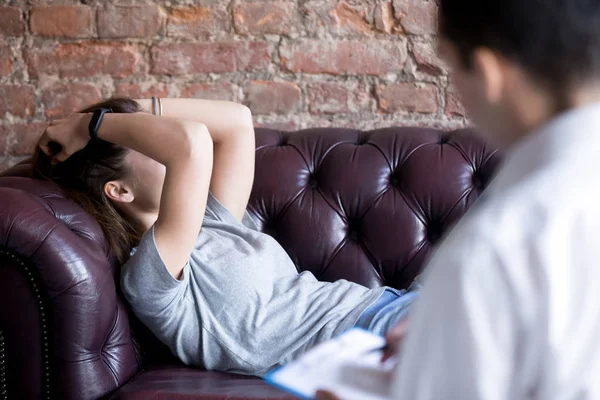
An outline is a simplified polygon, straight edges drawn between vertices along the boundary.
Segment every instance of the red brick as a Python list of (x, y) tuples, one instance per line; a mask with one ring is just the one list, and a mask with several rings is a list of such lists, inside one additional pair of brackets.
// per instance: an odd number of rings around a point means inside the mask
[(0, 7), (0, 36), (19, 36), (24, 34), (25, 28), (25, 23), (22, 17), (22, 12), (20, 8), (14, 7)]
[(322, 83), (312, 84), (308, 86), (309, 109), (311, 113), (316, 115), (325, 114), (345, 114), (369, 109), (371, 97), (367, 88), (361, 84), (343, 84), (326, 82)]
[(404, 42), (396, 41), (364, 40), (360, 41), (322, 41), (307, 39), (302, 39), (284, 44), (281, 49), (281, 56), (283, 67), (293, 72), (341, 74), (354, 74), (377, 75), (401, 71), (406, 61), (406, 50)]
[(304, 12), (307, 17), (307, 27), (310, 32), (323, 33), (331, 33), (338, 36), (369, 35), (373, 35), (373, 27), (368, 19), (369, 7), (366, 3), (359, 6), (352, 6), (341, 0), (338, 4), (315, 2), (310, 2), (304, 5)]
[(227, 32), (231, 30), (231, 20), (230, 16), (225, 10), (213, 7), (178, 7), (169, 10), (167, 26), (167, 35), (174, 37), (188, 37), (207, 36), (219, 32)]
[(445, 65), (439, 57), (434, 44), (430, 43), (413, 41), (413, 54), (417, 63), (418, 70), (433, 75), (438, 75), (446, 73)]
[(12, 51), (10, 46), (2, 44), (0, 47), (0, 77), (10, 76), (14, 70), (14, 64), (12, 58)]
[(447, 90), (446, 95), (446, 106), (445, 111), (446, 115), (453, 116), (461, 116), (463, 117), (467, 115), (467, 113), (460, 99), (460, 95), (454, 86), (450, 86)]
[[(28, 124), (4, 125), (0, 125), (0, 155), (17, 156), (31, 155), (39, 138), (47, 127), (47, 123), (30, 123)], [(5, 146), (2, 146), (2, 138), (5, 137)]]
[(116, 6), (108, 5), (98, 10), (98, 33), (100, 37), (117, 38), (129, 38), (133, 37), (137, 38), (152, 37), (156, 35), (161, 31), (163, 23), (163, 19), (156, 5), (124, 6)]
[(395, 25), (394, 13), (392, 3), (387, 1), (383, 1), (376, 5), (375, 12), (375, 26), (377, 30), (387, 33), (391, 33), (394, 31)]
[(433, 1), (417, 0), (394, 0), (393, 4), (394, 6), (396, 19), (400, 20), (401, 25), (406, 33), (416, 35), (429, 35), (437, 33), (437, 22), (438, 10), (437, 6)]
[(249, 70), (247, 71), (263, 70), (268, 68), (272, 61), (268, 43), (264, 42), (250, 42), (246, 45), (239, 45), (239, 50), (237, 51), (238, 61), (238, 70)]
[(37, 35), (55, 37), (71, 37), (75, 38), (90, 37), (94, 35), (94, 26), (95, 24), (93, 12), (90, 7), (82, 5), (76, 5), (72, 6), (49, 6), (35, 7), (31, 12), (30, 21), (30, 28), (32, 33)]
[[(196, 5), (202, 6), (219, 5), (217, 4), (227, 3), (226, 1), (220, 0), (193, 0), (192, 3)], [(184, 3), (184, 1), (179, 1), (182, 3)]]
[(139, 52), (134, 46), (116, 44), (82, 43), (75, 44), (63, 44), (31, 50), (26, 54), (30, 74), (35, 77), (41, 74), (57, 74), (61, 77), (88, 77), (102, 75), (111, 75), (117, 77), (124, 77), (134, 73), (140, 60)]
[(192, 73), (220, 73), (263, 69), (267, 68), (271, 60), (267, 42), (216, 42), (212, 43), (204, 42), (202, 43), (176, 43), (155, 45), (152, 49), (152, 72), (156, 74), (171, 74), (176, 75)]
[(90, 3), (90, 1), (86, 0), (83, 1), (79, 0), (27, 0), (27, 3), (34, 5), (68, 5), (84, 3)]
[(157, 83), (146, 82), (142, 83), (122, 83), (117, 85), (115, 91), (114, 96), (127, 97), (135, 99), (147, 99), (153, 96), (162, 97), (169, 97), (169, 90), (168, 86), (162, 83)]
[(298, 19), (296, 10), (296, 6), (294, 2), (289, 3), (273, 2), (263, 2), (259, 3), (243, 3), (234, 8), (234, 22), (237, 32), (243, 34), (288, 34), (297, 23)]
[(301, 90), (295, 83), (287, 82), (278, 82), (252, 81), (245, 87), (246, 99), (245, 103), (252, 110), (253, 114), (261, 115), (274, 113), (279, 114), (289, 113), (295, 111), (299, 106), (301, 99)]
[(235, 85), (227, 82), (218, 82), (216, 83), (210, 83), (192, 84), (181, 89), (181, 96), (188, 98), (195, 98), (211, 100), (218, 100), (237, 101), (239, 88)]
[(299, 129), (299, 124), (295, 121), (259, 121), (260, 117), (256, 118), (254, 124), (256, 128), (264, 128), (277, 130), (284, 131), (295, 131)]
[(49, 118), (55, 118), (64, 117), (71, 113), (101, 100), (101, 95), (99, 89), (94, 85), (86, 83), (58, 83), (42, 90), (42, 102), (45, 107), (45, 115)]
[(34, 114), (36, 105), (34, 88), (30, 85), (0, 85), (0, 117), (4, 117), (8, 113), (21, 117), (26, 117)]
[(381, 110), (389, 113), (402, 112), (435, 113), (438, 109), (438, 94), (437, 87), (429, 84), (423, 87), (418, 87), (409, 83), (400, 83), (386, 86), (381, 86), (377, 88), (377, 92), (379, 100), (379, 105)]

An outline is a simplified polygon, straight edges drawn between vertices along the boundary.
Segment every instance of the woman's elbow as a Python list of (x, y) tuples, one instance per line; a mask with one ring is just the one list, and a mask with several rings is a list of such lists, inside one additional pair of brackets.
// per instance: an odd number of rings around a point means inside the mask
[(239, 127), (237, 137), (238, 135), (239, 140), (251, 147), (252, 151), (254, 151), (255, 141), (255, 136), (253, 116), (251, 110), (246, 106), (240, 105)]
[(253, 116), (251, 111), (249, 107), (239, 104), (240, 109), (239, 114), (240, 118), (240, 122), (244, 125), (248, 126), (253, 128)]
[(207, 126), (201, 123), (187, 121), (184, 125), (185, 139), (183, 154), (193, 158), (212, 159), (213, 149), (213, 142)]

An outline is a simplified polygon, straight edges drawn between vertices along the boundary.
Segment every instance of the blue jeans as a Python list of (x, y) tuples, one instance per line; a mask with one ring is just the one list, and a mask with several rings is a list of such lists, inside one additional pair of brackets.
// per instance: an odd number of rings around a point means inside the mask
[(367, 308), (360, 316), (355, 326), (383, 336), (391, 329), (401, 322), (408, 314), (412, 304), (419, 296), (422, 285), (415, 281), (408, 290), (399, 290), (391, 288), (387, 288), (376, 302)]

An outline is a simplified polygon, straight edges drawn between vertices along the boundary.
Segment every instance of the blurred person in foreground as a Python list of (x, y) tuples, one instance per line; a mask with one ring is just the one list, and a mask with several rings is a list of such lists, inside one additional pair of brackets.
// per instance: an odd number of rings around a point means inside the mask
[[(597, 204), (600, 187), (600, 0), (440, 0), (440, 52), (453, 72), (453, 79), (473, 120), (490, 141), (506, 150), (505, 163), (478, 203), (443, 242), (426, 269), (423, 294), (413, 311), (389, 397), (409, 400), (499, 400), (536, 399), (585, 400), (600, 399), (600, 211)], [(334, 394), (320, 393), (318, 399), (334, 399)]]

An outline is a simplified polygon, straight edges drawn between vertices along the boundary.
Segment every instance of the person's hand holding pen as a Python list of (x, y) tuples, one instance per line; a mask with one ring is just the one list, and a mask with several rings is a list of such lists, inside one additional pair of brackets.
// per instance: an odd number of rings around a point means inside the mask
[[(408, 320), (405, 319), (387, 333), (386, 338), (386, 345), (380, 349), (375, 349), (378, 351), (383, 351), (382, 362), (385, 362), (395, 355), (399, 352), (408, 327)], [(335, 393), (320, 390), (316, 392), (315, 400), (342, 400)]]

